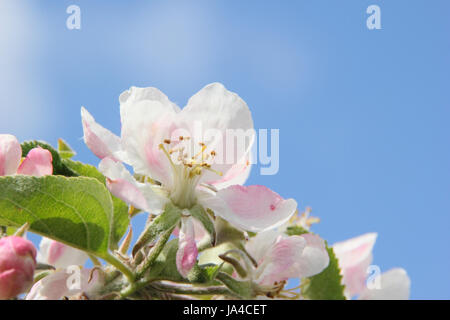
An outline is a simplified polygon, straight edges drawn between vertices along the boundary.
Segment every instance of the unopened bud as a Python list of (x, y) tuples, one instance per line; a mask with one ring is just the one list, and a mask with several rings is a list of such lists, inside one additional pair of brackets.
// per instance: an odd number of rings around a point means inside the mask
[(17, 236), (11, 236), (0, 239), (0, 299), (11, 299), (29, 289), (33, 282), (34, 271), (36, 266), (36, 250), (33, 244), (29, 241)]

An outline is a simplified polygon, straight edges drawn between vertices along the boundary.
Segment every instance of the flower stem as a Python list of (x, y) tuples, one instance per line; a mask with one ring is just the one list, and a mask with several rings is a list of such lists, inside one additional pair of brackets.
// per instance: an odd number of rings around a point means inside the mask
[(238, 297), (235, 295), (229, 290), (223, 286), (206, 286), (204, 287), (181, 284), (165, 282), (156, 282), (149, 285), (153, 288), (159, 291), (168, 293), (198, 295), (224, 295)]
[(135, 281), (135, 276), (131, 270), (117, 258), (113, 255), (109, 253), (104, 257), (104, 260), (112, 265), (126, 276), (129, 282), (132, 283)]
[(156, 260), (163, 249), (165, 245), (169, 239), (175, 227), (172, 227), (164, 232), (160, 237), (150, 252), (150, 254), (146, 257), (144, 261), (138, 269), (136, 273), (136, 279), (138, 279), (143, 278), (146, 272), (151, 266), (155, 260)]

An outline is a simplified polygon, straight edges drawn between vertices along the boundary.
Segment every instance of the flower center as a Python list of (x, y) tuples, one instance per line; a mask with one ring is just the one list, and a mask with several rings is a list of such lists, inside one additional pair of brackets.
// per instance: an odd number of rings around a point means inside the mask
[(174, 204), (181, 208), (191, 208), (197, 201), (195, 193), (195, 190), (202, 175), (205, 170), (211, 171), (221, 176), (222, 176), (222, 173), (211, 168), (212, 163), (216, 154), (214, 150), (207, 152), (207, 147), (203, 142), (199, 143), (201, 150), (192, 156), (186, 148), (185, 142), (190, 140), (190, 137), (180, 136), (178, 140), (165, 139), (164, 142), (159, 145), (159, 147), (167, 157), (173, 170), (173, 182), (172, 189), (170, 193), (170, 197)]

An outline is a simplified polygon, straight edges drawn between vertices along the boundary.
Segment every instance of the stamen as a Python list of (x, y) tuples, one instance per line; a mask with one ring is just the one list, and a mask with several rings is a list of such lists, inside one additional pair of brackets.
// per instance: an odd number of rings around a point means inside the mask
[(163, 144), (160, 144), (159, 147), (165, 154), (167, 158), (168, 158), (173, 169), (176, 170), (176, 167), (172, 160), (170, 155), (166, 149), (165, 149)]
[(206, 150), (206, 146), (205, 144), (201, 142), (201, 143), (198, 144), (201, 146), (202, 146), (201, 152), (200, 150), (196, 155), (192, 157), (193, 161), (195, 159), (201, 154), (203, 155), (204, 151)]
[(215, 173), (220, 176), (223, 176), (223, 173), (219, 171), (215, 170), (210, 167), (210, 165), (209, 165), (205, 167), (205, 169)]

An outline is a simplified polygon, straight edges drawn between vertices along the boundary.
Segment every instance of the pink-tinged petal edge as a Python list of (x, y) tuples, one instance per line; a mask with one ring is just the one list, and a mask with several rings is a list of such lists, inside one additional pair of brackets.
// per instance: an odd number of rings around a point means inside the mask
[(250, 152), (249, 154), (242, 163), (238, 163), (232, 166), (220, 179), (215, 181), (207, 182), (212, 185), (218, 189), (223, 189), (232, 185), (243, 185), (247, 179), (250, 173), (252, 165), (251, 166)]
[(339, 261), (340, 268), (345, 268), (357, 265), (361, 262), (366, 260), (368, 256), (370, 256), (377, 237), (377, 233), (367, 233), (360, 236), (344, 241), (333, 244), (333, 249)]
[(191, 217), (183, 218), (182, 223), (181, 229), (179, 233), (179, 245), (178, 250), (176, 256), (176, 262), (177, 268), (179, 272), (183, 277), (187, 277), (188, 273), (194, 266), (197, 260), (198, 252), (197, 246), (195, 240), (195, 235), (193, 222)]
[(108, 188), (112, 194), (137, 208), (147, 211), (150, 209), (144, 196), (137, 186), (137, 182), (135, 184), (131, 175), (121, 163), (107, 157), (102, 160), (99, 165), (99, 169), (106, 177), (106, 183)]
[(17, 173), (19, 174), (30, 175), (39, 177), (47, 175), (51, 175), (53, 172), (52, 159), (52, 155), (50, 151), (42, 148), (38, 147), (30, 150), (24, 160), (19, 167)]
[(19, 166), (22, 154), (21, 146), (16, 137), (12, 135), (8, 134), (0, 134), (0, 176), (8, 175), (12, 175), (16, 173)]
[(361, 293), (365, 287), (365, 281), (367, 277), (367, 269), (372, 261), (372, 251), (377, 237), (377, 233), (367, 233), (360, 236), (344, 241), (333, 244), (333, 250), (339, 262), (340, 269), (343, 276), (343, 282), (346, 287), (345, 292), (348, 297), (352, 297)]
[(81, 111), (82, 123), (84, 135), (84, 140), (89, 149), (99, 158), (102, 159), (106, 157), (117, 158), (117, 156), (120, 152), (121, 146), (120, 138), (108, 130), (97, 123), (92, 115), (82, 106)]
[(296, 212), (297, 204), (294, 199), (284, 199), (276, 193), (264, 186), (258, 185), (246, 186), (234, 185), (218, 191), (217, 195), (223, 202), (223, 206), (217, 206), (217, 201), (211, 201), (211, 208), (215, 213), (236, 226), (248, 231), (255, 232), (259, 232), (280, 226), (284, 223)]

